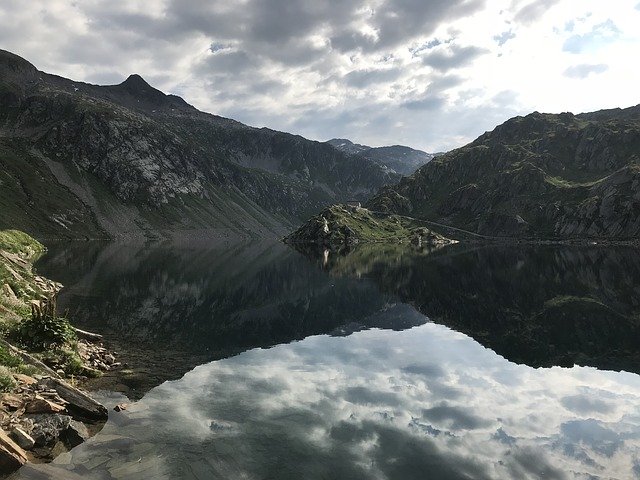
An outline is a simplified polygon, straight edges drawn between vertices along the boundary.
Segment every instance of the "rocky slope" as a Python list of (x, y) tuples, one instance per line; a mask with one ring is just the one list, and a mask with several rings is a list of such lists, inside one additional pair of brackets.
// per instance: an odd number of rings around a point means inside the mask
[(511, 119), (466, 146), (438, 157), (395, 186), (387, 187), (367, 204), (371, 209), (408, 215), (447, 224), (482, 234), (496, 236), (566, 239), (575, 238), (610, 239), (635, 239), (640, 231), (640, 106), (624, 109), (617, 109), (578, 115), (566, 113), (556, 115), (535, 113)]
[(369, 197), (383, 185), (397, 181), (399, 176), (364, 158), (349, 156), (326, 144), (267, 129), (256, 129), (231, 120), (199, 111), (178, 97), (165, 94), (148, 85), (139, 75), (132, 75), (120, 85), (98, 86), (73, 81), (41, 72), (25, 60), (6, 51), (0, 52), (0, 228), (19, 228), (41, 237), (62, 236), (71, 237), (174, 236), (179, 233), (191, 236), (197, 231), (220, 236), (282, 233), (335, 200)]
[(380, 147), (371, 147), (354, 143), (349, 140), (336, 138), (326, 142), (343, 152), (372, 161), (392, 171), (402, 175), (412, 175), (417, 169), (431, 161), (438, 154), (428, 153), (420, 150), (416, 150), (406, 146), (399, 145)]

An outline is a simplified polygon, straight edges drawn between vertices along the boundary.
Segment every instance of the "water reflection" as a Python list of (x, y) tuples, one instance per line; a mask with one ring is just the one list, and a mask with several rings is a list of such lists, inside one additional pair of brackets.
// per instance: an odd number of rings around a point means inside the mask
[(640, 331), (640, 252), (632, 248), (527, 246), (507, 247), (503, 246), (471, 249), (462, 246), (450, 247), (433, 253), (399, 246), (383, 246), (369, 245), (325, 259), (323, 252), (306, 253), (335, 277), (354, 277), (372, 279), (382, 292), (395, 294), (403, 301), (413, 305), (432, 320), (468, 334), (512, 361), (533, 366), (574, 365), (588, 365), (600, 368), (640, 372), (640, 345), (637, 341)]
[(323, 333), (343, 335), (368, 327), (403, 329), (423, 323), (426, 319), (417, 315), (394, 314), (393, 307), (400, 303), (393, 294), (381, 294), (373, 282), (329, 277), (296, 252), (279, 243), (255, 243), (221, 246), (158, 244), (103, 244), (95, 242), (78, 242), (50, 246), (49, 254), (37, 265), (38, 270), (65, 284), (58, 303), (62, 309), (68, 309), (75, 323), (82, 328), (103, 334), (132, 368), (129, 374), (99, 379), (95, 386), (102, 388), (114, 388), (136, 398), (166, 379), (178, 378), (198, 364), (236, 354), (250, 348), (265, 347)]
[(168, 382), (153, 390), (127, 412), (115, 414), (100, 435), (57, 460), (58, 465), (24, 468), (15, 478), (39, 478), (36, 472), (57, 471), (61, 478), (247, 479), (260, 478), (438, 479), (551, 478), (631, 478), (640, 472), (640, 378), (634, 374), (599, 371), (588, 367), (537, 369), (509, 362), (464, 335), (431, 323), (400, 332), (368, 330), (345, 337), (319, 336), (265, 350), (255, 350), (198, 367), (178, 381)]

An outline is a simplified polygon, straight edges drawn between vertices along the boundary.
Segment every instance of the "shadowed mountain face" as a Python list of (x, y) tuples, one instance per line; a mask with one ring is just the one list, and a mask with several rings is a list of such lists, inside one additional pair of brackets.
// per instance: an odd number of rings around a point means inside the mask
[(390, 246), (363, 245), (343, 255), (308, 253), (325, 269), (336, 277), (370, 278), (384, 293), (397, 295), (402, 301), (410, 304), (432, 320), (466, 334), (511, 361), (537, 367), (584, 365), (607, 369), (640, 372), (640, 349), (636, 340), (640, 332), (640, 254), (635, 249), (538, 247), (534, 248), (488, 248), (468, 250), (460, 246), (450, 247), (430, 252)]
[(286, 343), (312, 335), (325, 334), (342, 335), (370, 327), (402, 329), (424, 323), (426, 319), (408, 307), (399, 304), (393, 295), (380, 295), (373, 282), (331, 278), (296, 252), (279, 243), (251, 243), (234, 246), (156, 245), (85, 242), (65, 243), (51, 246), (47, 256), (37, 264), (38, 271), (57, 279), (66, 285), (57, 303), (61, 311), (68, 309), (71, 320), (81, 328), (102, 333), (134, 370), (133, 374), (117, 380), (126, 383), (130, 396), (139, 396), (152, 386), (170, 378), (177, 378), (200, 363), (233, 355), (248, 349)]
[(399, 180), (398, 175), (365, 158), (349, 156), (327, 144), (272, 130), (252, 128), (232, 120), (201, 112), (174, 95), (167, 95), (154, 88), (138, 75), (132, 75), (120, 85), (98, 86), (77, 82), (41, 72), (25, 60), (5, 51), (0, 53), (0, 228), (19, 228), (41, 238), (70, 237), (90, 237), (193, 236), (195, 231), (226, 236), (279, 235), (328, 204), (353, 198), (366, 199), (382, 186)]
[(327, 143), (348, 154), (358, 156), (372, 161), (392, 171), (402, 175), (410, 175), (418, 169), (432, 160), (436, 154), (427, 153), (423, 151), (413, 149), (409, 147), (399, 145), (380, 147), (371, 147), (364, 145), (356, 144), (346, 139), (331, 139)]
[(535, 113), (522, 117), (513, 118), (464, 147), (438, 157), (398, 184), (385, 189), (368, 203), (372, 209), (402, 214), (447, 224), (486, 235), (516, 237), (635, 239), (640, 232), (640, 199), (638, 192), (640, 177), (640, 105), (623, 110), (618, 109), (578, 115), (567, 113), (556, 115)]

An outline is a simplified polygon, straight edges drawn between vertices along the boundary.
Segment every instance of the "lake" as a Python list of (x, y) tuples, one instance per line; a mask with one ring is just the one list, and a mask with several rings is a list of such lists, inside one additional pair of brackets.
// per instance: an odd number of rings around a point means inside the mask
[(300, 253), (278, 243), (256, 243), (211, 247), (183, 244), (106, 244), (86, 242), (53, 246), (38, 266), (39, 271), (65, 284), (59, 303), (80, 327), (104, 334), (127, 365), (125, 371), (95, 381), (96, 397), (112, 407), (126, 397), (136, 400), (125, 412), (113, 412), (101, 433), (47, 466), (26, 466), (11, 478), (160, 479), (474, 479), (549, 478), (554, 479), (633, 478), (640, 477), (640, 255), (634, 249), (587, 247), (473, 247), (458, 245), (432, 251), (396, 246), (365, 246), (339, 254), (321, 251)]

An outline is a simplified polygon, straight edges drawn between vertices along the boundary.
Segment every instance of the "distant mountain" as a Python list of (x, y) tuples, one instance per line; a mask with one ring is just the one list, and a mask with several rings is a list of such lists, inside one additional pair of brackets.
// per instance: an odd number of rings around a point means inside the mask
[(410, 175), (419, 168), (432, 160), (437, 154), (433, 154), (399, 145), (380, 147), (371, 147), (354, 143), (349, 140), (336, 138), (328, 141), (327, 143), (344, 152), (351, 155), (356, 155), (374, 162), (392, 171), (402, 175)]
[(567, 239), (571, 238), (636, 240), (640, 232), (640, 105), (622, 110), (616, 109), (578, 115), (534, 113), (509, 120), (468, 145), (438, 157), (398, 184), (384, 189), (366, 205), (373, 210), (393, 213), (438, 222), (481, 234), (494, 236)]
[(383, 185), (399, 181), (399, 175), (364, 157), (348, 155), (327, 144), (264, 128), (253, 128), (232, 120), (199, 111), (179, 97), (165, 94), (151, 86), (140, 75), (132, 75), (119, 85), (99, 86), (74, 81), (39, 71), (27, 61), (0, 49), (0, 228), (18, 228), (39, 238), (52, 237), (194, 236), (229, 236), (280, 235), (329, 204), (350, 199), (367, 199)]

